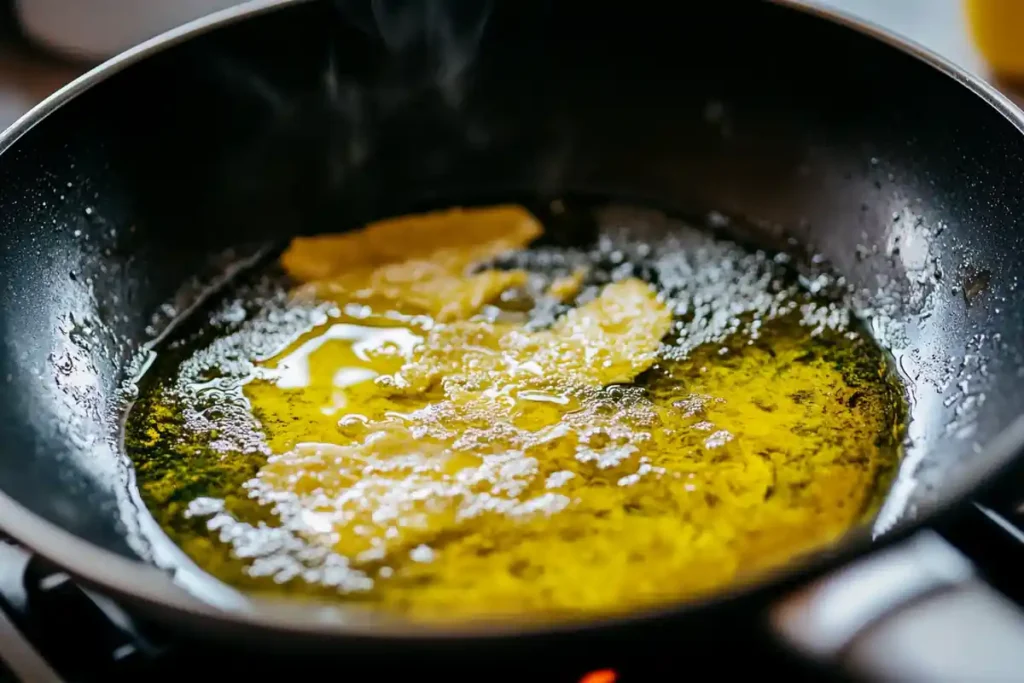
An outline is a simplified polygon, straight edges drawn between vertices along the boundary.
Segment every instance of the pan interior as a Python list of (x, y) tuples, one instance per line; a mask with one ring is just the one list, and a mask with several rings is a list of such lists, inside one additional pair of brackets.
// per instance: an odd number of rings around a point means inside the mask
[[(729, 220), (712, 213), (713, 232), (658, 211), (573, 197), (547, 203), (544, 227), (520, 206), (476, 207), (375, 224), (348, 236), (298, 241), (248, 274), (155, 348), (155, 359), (131, 393), (138, 396), (126, 420), (125, 440), (143, 502), (156, 519), (149, 542), (178, 544), (197, 566), (230, 585), (258, 594), (311, 598), (428, 622), (473, 619), (561, 620), (612, 614), (713, 594), (732, 584), (750, 582), (802, 555), (828, 547), (872, 520), (897, 464), (906, 416), (905, 396), (886, 355), (852, 313), (845, 283), (825, 268), (796, 263), (788, 253), (745, 248), (726, 238)], [(436, 276), (451, 261), (455, 277)]]
[[(1015, 185), (1024, 174), (1024, 121), (962, 73), (954, 77), (917, 56), (842, 25), (770, 1), (728, 0), (713, 3), (591, 2), (583, 15), (573, 3), (491, 0), (459, 20), (415, 45), (411, 62), (390, 50), (386, 39), (404, 36), (400, 22), (381, 35), (370, 2), (301, 1), (198, 35), (136, 63), (97, 72), (4, 137), (0, 166), (0, 328), (0, 381), (10, 388), (0, 398), (0, 495), (6, 531), (109, 592), (182, 615), (187, 604), (148, 563), (162, 563), (160, 550), (139, 542), (137, 501), (123, 499), (127, 473), (120, 458), (121, 387), (144, 365), (152, 341), (239, 268), (298, 230), (314, 233), (464, 201), (548, 200), (574, 193), (601, 194), (673, 212), (718, 209), (742, 235), (811, 247), (845, 277), (857, 315), (891, 357), (909, 392), (909, 427), (899, 474), (873, 528), (878, 533), (919, 522), (1009, 462), (1020, 439), (1013, 429), (1024, 408), (1024, 314), (1018, 281), (1024, 271), (1024, 198)], [(438, 88), (431, 56), (467, 56)], [(302, 609), (296, 629), (319, 629)], [(460, 51), (436, 38), (455, 33)], [(704, 610), (699, 629), (717, 612)]]

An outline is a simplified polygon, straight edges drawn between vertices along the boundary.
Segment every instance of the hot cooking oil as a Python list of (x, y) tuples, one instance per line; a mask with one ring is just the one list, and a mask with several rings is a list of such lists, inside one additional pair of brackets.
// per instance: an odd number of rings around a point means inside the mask
[(279, 261), (283, 275), (268, 273), (240, 289), (209, 319), (161, 353), (126, 421), (126, 444), (144, 501), (165, 532), (208, 573), (245, 590), (337, 600), (425, 621), (494, 617), (549, 618), (614, 613), (708, 594), (742, 582), (834, 542), (870, 516), (897, 461), (905, 413), (902, 394), (880, 350), (837, 298), (822, 294), (822, 279), (797, 278), (782, 258), (738, 246), (681, 224), (658, 234), (616, 222), (589, 244), (558, 248), (537, 243), (543, 227), (521, 207), (503, 206), (438, 212), (383, 221), (355, 232), (294, 240)]

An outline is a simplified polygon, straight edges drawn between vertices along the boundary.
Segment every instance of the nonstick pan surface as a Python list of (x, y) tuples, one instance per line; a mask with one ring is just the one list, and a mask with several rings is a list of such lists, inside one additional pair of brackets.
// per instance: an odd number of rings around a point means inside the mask
[[(667, 625), (707, 631), (876, 546), (897, 541), (1008, 467), (1024, 439), (1024, 314), (1018, 289), (1024, 270), (1024, 140), (1021, 114), (991, 89), (929, 54), (860, 25), (786, 2), (731, 0), (716, 3), (592, 2), (585, 7), (537, 1), (421, 4), (256, 0), (153, 40), (82, 77), (31, 112), (0, 139), (0, 381), (0, 522), (9, 533), (90, 583), (145, 612), (215, 633), (303, 637), (303, 643), (437, 643), (458, 639), (589, 637)], [(903, 469), (873, 530), (760, 586), (623, 620), (524, 631), (501, 625), (426, 632), (302, 605), (281, 605), (210, 592), (190, 574), (159, 569), (169, 559), (145, 540), (145, 515), (134, 508), (118, 438), (125, 383), (143, 366), (147, 345), (242, 265), (295, 234), (334, 231), (380, 217), (431, 207), (522, 196), (545, 200), (575, 194), (613, 198), (719, 223), (724, 215), (746, 241), (813, 255), (845, 277), (858, 310), (890, 353), (910, 392), (912, 417)]]

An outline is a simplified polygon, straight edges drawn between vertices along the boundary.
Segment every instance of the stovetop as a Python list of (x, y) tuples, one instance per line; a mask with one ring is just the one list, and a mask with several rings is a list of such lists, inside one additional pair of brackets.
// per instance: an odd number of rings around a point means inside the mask
[[(64, 681), (68, 683), (180, 679), (197, 675), (213, 677), (215, 669), (238, 680), (250, 675), (262, 680), (273, 667), (279, 670), (302, 668), (302, 658), (272, 660), (250, 652), (233, 654), (215, 644), (202, 645), (203, 639), (186, 641), (153, 624), (140, 622), (107, 598), (77, 585), (68, 575), (6, 537), (0, 536), (0, 683), (11, 681)], [(991, 502), (971, 505), (939, 532), (975, 561), (981, 574), (1012, 599), (1024, 606), (1024, 582), (1020, 578), (1024, 563), (1024, 508), (1017, 502)], [(627, 683), (679, 675), (693, 666), (692, 657), (681, 647), (658, 658), (616, 666), (615, 656), (595, 655), (595, 667), (554, 671), (538, 660), (536, 675), (530, 675), (531, 682), (550, 680), (593, 683)], [(732, 652), (743, 651), (742, 666), (749, 672), (751, 664), (793, 680), (825, 680), (842, 677), (807, 667), (762, 638), (738, 636), (727, 645)], [(410, 664), (410, 671), (418, 677), (431, 674), (420, 666)], [(494, 670), (485, 678), (503, 680)], [(723, 663), (715, 675), (722, 675), (728, 664)]]

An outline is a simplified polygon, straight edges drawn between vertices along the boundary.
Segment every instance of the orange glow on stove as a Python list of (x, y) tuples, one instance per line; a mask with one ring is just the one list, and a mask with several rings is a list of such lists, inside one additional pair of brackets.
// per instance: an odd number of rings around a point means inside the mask
[(618, 675), (616, 671), (612, 669), (603, 669), (590, 672), (581, 677), (579, 683), (614, 683), (618, 680)]

